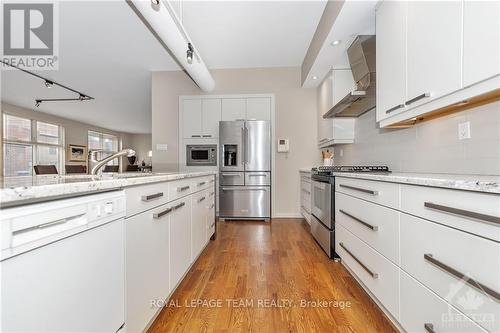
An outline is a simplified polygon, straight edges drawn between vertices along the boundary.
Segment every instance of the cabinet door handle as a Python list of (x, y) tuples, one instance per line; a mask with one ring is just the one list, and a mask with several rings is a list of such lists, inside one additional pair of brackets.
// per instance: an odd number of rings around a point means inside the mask
[(211, 135), (203, 135), (204, 138), (210, 138), (213, 136)]
[(339, 245), (356, 261), (372, 278), (376, 279), (378, 278), (378, 274), (373, 272), (364, 264), (354, 255), (353, 255), (351, 251), (346, 248), (342, 242), (340, 242)]
[(424, 206), (428, 208), (437, 210), (453, 214), (480, 220), (483, 221), (498, 224), (500, 224), (500, 217), (479, 213), (461, 209), (451, 207), (432, 203), (433, 202), (424, 202)]
[(206, 184), (205, 180), (204, 182), (202, 182), (198, 183), (198, 186), (202, 186)]
[(269, 190), (262, 188), (221, 188), (222, 191), (262, 191), (266, 192)]
[(378, 191), (370, 190), (362, 188), (352, 186), (341, 184), (339, 184), (339, 187), (341, 187), (357, 191), (370, 194), (373, 195), (378, 195), (379, 193)]
[(338, 211), (349, 217), (357, 222), (370, 229), (373, 231), (378, 231), (378, 226), (375, 226), (368, 223), (348, 213), (341, 209)]
[(180, 192), (190, 189), (190, 186), (183, 186), (185, 187), (181, 187), (177, 188), (177, 192)]
[(147, 202), (164, 196), (163, 192), (159, 192), (155, 194), (141, 196), (141, 200)]
[(234, 174), (222, 173), (224, 174), (220, 174), (224, 177), (241, 177), (241, 174), (238, 173)]
[(429, 323), (425, 323), (424, 325), (424, 329), (429, 333), (436, 333), (434, 329), (434, 328), (433, 324)]
[(267, 177), (267, 174), (250, 174), (249, 177)]
[(154, 219), (158, 219), (166, 215), (172, 211), (174, 209), (171, 207), (168, 208), (158, 213), (154, 213), (153, 216)]
[(409, 105), (420, 100), (424, 98), (430, 97), (431, 95), (431, 93), (424, 93), (411, 99), (405, 102), (405, 105)]
[(405, 106), (405, 104), (401, 104), (397, 105), (385, 111), (386, 115), (387, 114), (391, 113), (401, 108), (404, 108)]
[(81, 217), (86, 215), (86, 213), (83, 213), (72, 216), (71, 216), (57, 220), (48, 222), (34, 226), (29, 227), (22, 229), (13, 231), (11, 236), (15, 236), (21, 234), (27, 233), (32, 231), (37, 230), (43, 229), (58, 225), (64, 224), (70, 222), (70, 221)]
[(215, 206), (214, 202), (210, 207), (209, 209), (213, 209)]
[(173, 207), (174, 211), (176, 209), (182, 208), (181, 207), (185, 206), (185, 202), (183, 202)]
[(215, 222), (213, 223), (212, 223), (210, 227), (213, 228), (215, 226)]
[(424, 254), (424, 259), (454, 276), (458, 279), (464, 281), (468, 284), (481, 292), (486, 294), (490, 296), (500, 302), (500, 293), (486, 286), (466, 275), (457, 270), (438, 260), (434, 258), (432, 254)]
[(199, 199), (198, 198), (198, 203), (204, 202), (203, 201), (207, 198), (204, 196), (202, 197)]
[(192, 138), (201, 138), (201, 135), (191, 135)]
[(209, 195), (210, 197), (214, 196), (215, 192), (211, 192)]

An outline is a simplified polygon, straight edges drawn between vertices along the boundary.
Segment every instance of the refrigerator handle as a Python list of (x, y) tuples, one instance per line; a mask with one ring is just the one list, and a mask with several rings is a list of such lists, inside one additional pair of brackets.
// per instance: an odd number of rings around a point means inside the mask
[(245, 148), (245, 164), (246, 166), (249, 162), (249, 136), (248, 129), (245, 125), (245, 144), (244, 142)]
[(244, 125), (241, 129), (242, 137), (242, 144), (243, 148), (242, 161), (243, 165), (247, 165), (246, 164), (246, 129)]

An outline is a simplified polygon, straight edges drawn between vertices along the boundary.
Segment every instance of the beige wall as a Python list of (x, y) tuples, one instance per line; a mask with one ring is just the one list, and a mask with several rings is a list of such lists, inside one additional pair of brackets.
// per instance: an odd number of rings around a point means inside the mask
[[(65, 128), (65, 149), (68, 144), (84, 145), (87, 146), (88, 142), (88, 131), (90, 130), (117, 136), (123, 141), (123, 145), (130, 143), (128, 147), (134, 149), (136, 143), (137, 144), (141, 153), (144, 151), (144, 141), (147, 141), (141, 137), (145, 138), (151, 134), (131, 134), (118, 132), (75, 121), (28, 109), (5, 103), (2, 103), (2, 113), (5, 113), (51, 123), (57, 124)], [(66, 160), (65, 164), (86, 164), (79, 162), (70, 162)], [(0, 157), (3, 158), (3, 153)], [(147, 150), (145, 154), (147, 155)]]
[(148, 152), (152, 150), (152, 138), (151, 134), (125, 134), (122, 138), (122, 142), (123, 148), (131, 148), (135, 150), (137, 159), (135, 164), (140, 165), (143, 160), (147, 164), (151, 163), (151, 157), (148, 156)]
[[(316, 89), (301, 89), (301, 68), (263, 68), (210, 70), (216, 84), (216, 89), (210, 94), (244, 94), (271, 93), (275, 94), (276, 112), (276, 138), (290, 138), (290, 152), (286, 154), (276, 154), (275, 177), (276, 181), (275, 196), (275, 216), (298, 216), (300, 205), (299, 201), (300, 187), (298, 168), (309, 167), (317, 160), (318, 152), (316, 145)], [(153, 148), (158, 143), (168, 143), (168, 152), (153, 150), (153, 166), (155, 171), (170, 171), (178, 169), (178, 100), (180, 95), (199, 95), (203, 93), (183, 72), (153, 72), (152, 97), (152, 134)]]
[[(370, 112), (358, 118), (356, 125), (356, 135), (354, 144), (335, 147), (335, 164), (387, 164), (393, 171), (410, 172), (500, 175), (500, 102), (496, 102), (425, 122), (407, 129), (379, 129), (375, 122), (375, 111)], [(470, 121), (471, 133), (471, 139), (463, 140), (458, 140), (458, 124)], [(339, 156), (343, 149), (343, 157)]]

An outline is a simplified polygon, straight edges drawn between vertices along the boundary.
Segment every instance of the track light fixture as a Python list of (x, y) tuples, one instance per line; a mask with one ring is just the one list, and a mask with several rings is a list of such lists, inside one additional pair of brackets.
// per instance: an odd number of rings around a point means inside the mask
[(52, 88), (54, 84), (53, 82), (49, 80), (45, 80), (45, 86), (50, 89), (51, 88)]
[(35, 100), (35, 107), (39, 107), (42, 101), (40, 100)]
[(158, 6), (160, 4), (160, 0), (151, 0), (151, 3), (156, 6)]
[(188, 64), (192, 64), (193, 59), (193, 55), (194, 51), (193, 47), (191, 43), (188, 43), (187, 56), (187, 60)]

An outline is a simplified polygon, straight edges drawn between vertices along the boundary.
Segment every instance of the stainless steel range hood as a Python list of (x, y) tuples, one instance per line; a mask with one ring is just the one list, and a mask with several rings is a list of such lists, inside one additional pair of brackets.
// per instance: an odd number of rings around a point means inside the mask
[(375, 77), (376, 53), (376, 39), (375, 35), (358, 35), (355, 39), (347, 51), (348, 56), (354, 80), (356, 83), (356, 90), (352, 91), (335, 105), (326, 113), (324, 114), (323, 118), (344, 117), (357, 117), (375, 108), (376, 104), (376, 82)]

